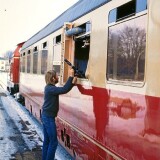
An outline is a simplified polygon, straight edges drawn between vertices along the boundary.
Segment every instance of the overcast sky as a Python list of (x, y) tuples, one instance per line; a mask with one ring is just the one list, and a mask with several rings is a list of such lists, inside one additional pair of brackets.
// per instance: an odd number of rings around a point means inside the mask
[(0, 0), (0, 56), (2, 56), (6, 51), (15, 49), (17, 44), (27, 40), (41, 29), (44, 27), (60, 14), (71, 6), (79, 0)]

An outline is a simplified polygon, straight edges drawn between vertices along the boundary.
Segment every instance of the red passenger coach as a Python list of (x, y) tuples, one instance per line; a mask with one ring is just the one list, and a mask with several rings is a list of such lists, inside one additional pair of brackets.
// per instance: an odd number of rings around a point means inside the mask
[(58, 86), (64, 86), (67, 80), (69, 68), (64, 61), (66, 59), (73, 64), (82, 76), (78, 76), (77, 84), (72, 89), (69, 93), (59, 96), (59, 109), (58, 116), (56, 117), (58, 140), (73, 157), (77, 160), (160, 160), (160, 62), (160, 0), (79, 0), (79, 1), (34, 35), (23, 44), (21, 51), (20, 93), (25, 99), (26, 108), (38, 119), (40, 120), (43, 101), (45, 82), (45, 71), (55, 69), (59, 76), (59, 81)]
[(18, 44), (17, 43), (17, 48), (15, 50), (13, 54), (13, 56), (11, 60), (10, 65), (9, 75), (7, 81), (7, 89), (10, 93), (12, 95), (19, 92), (19, 71), (20, 73), (19, 68), (20, 70), (19, 66), (20, 68), (20, 50), (22, 46), (25, 43), (23, 42)]

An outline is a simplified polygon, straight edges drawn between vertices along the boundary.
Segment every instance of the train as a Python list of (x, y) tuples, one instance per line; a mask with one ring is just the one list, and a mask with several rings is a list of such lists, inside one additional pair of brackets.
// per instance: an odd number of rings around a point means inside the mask
[(10, 62), (9, 63), (9, 67), (7, 79), (7, 90), (11, 93), (9, 94), (13, 95), (17, 93), (19, 93), (19, 82), (20, 66), (20, 50), (22, 46), (24, 43), (25, 42), (20, 42), (22, 43), (17, 44), (17, 46), (13, 53), (13, 57), (12, 55)]
[(66, 59), (80, 71), (83, 76), (79, 76), (76, 84), (69, 93), (59, 96), (60, 106), (58, 115), (56, 119), (58, 138), (59, 142), (75, 160), (160, 160), (160, 154), (160, 69), (159, 65), (160, 55), (160, 20), (159, 16), (160, 0), (80, 0), (43, 28), (24, 43), (20, 51), (19, 92), (24, 98), (25, 102), (25, 106), (40, 122), (43, 101), (45, 81), (44, 76), (46, 71), (54, 69), (58, 74), (59, 80), (58, 86), (63, 86), (67, 80), (69, 67), (64, 61)]

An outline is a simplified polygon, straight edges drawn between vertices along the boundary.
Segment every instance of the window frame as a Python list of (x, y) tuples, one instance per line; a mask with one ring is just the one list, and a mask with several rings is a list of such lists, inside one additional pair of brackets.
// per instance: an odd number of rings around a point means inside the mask
[[(144, 71), (144, 76), (143, 81), (126, 80), (120, 80), (108, 78), (108, 59), (109, 61), (108, 56), (109, 43), (108, 37), (109, 39), (109, 27), (117, 25), (125, 22), (128, 21), (135, 19), (142, 16), (146, 16), (148, 12), (149, 11), (145, 10), (144, 11), (136, 13), (135, 14), (135, 15), (130, 17), (126, 17), (126, 18), (119, 21), (110, 23), (108, 21), (107, 32), (107, 36), (108, 34), (107, 39), (107, 58), (106, 65), (107, 63), (106, 68), (106, 82), (110, 84), (115, 84), (127, 86), (131, 86), (142, 87), (144, 86), (145, 80), (146, 64), (146, 55), (147, 51), (146, 50), (147, 48), (145, 47), (145, 56)], [(146, 26), (146, 45), (147, 43), (147, 25)], [(146, 18), (146, 22), (147, 24), (147, 19)]]

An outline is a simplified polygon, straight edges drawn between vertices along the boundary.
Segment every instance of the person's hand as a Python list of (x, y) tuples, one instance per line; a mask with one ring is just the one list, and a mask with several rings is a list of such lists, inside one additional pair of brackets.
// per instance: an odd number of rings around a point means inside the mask
[(74, 70), (71, 68), (69, 71), (69, 75), (70, 77), (74, 77)]

